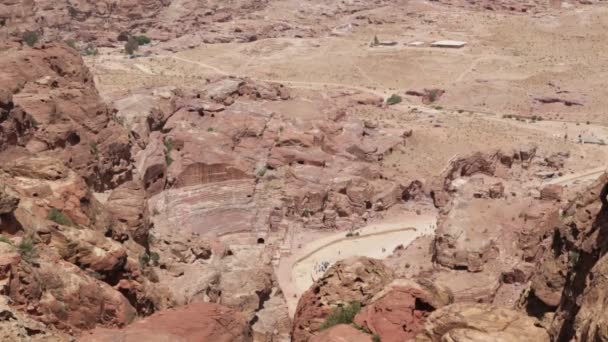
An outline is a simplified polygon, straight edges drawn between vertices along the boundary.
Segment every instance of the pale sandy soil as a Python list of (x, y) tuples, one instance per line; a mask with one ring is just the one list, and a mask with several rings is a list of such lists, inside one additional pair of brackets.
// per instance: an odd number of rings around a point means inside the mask
[(346, 237), (346, 232), (341, 232), (312, 241), (294, 250), (293, 254), (282, 257), (276, 271), (279, 283), (287, 301), (290, 315), (294, 314), (299, 298), (303, 292), (307, 290), (324, 272), (316, 266), (324, 261), (331, 265), (337, 261), (353, 256), (364, 256), (381, 259), (389, 256), (398, 245), (406, 246), (419, 237), (425, 235), (432, 235), (436, 226), (436, 217), (430, 214), (418, 215), (411, 213), (405, 214), (378, 222), (357, 230), (359, 236)]

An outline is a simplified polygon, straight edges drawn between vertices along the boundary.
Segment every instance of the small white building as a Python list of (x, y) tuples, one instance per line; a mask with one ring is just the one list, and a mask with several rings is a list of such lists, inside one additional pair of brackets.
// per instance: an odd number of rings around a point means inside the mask
[(465, 46), (467, 42), (452, 40), (439, 40), (441, 41), (436, 41), (432, 43), (431, 42), (431, 47), (450, 48), (461, 48)]

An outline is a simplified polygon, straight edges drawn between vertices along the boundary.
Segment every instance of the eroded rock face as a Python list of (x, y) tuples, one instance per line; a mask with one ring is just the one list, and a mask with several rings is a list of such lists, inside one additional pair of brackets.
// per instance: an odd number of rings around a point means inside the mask
[(603, 174), (595, 183), (568, 202), (555, 216), (555, 220), (542, 227), (541, 232), (543, 239), (542, 243), (543, 247), (537, 262), (538, 267), (533, 277), (526, 305), (528, 311), (540, 317), (544, 315), (550, 323), (550, 331), (554, 339), (561, 341), (569, 340), (575, 337), (581, 341), (599, 341), (603, 333), (604, 317), (602, 313), (606, 304), (603, 299), (605, 270), (605, 252), (607, 214), (608, 174)]
[(0, 340), (9, 342), (30, 341), (35, 341), (66, 342), (71, 341), (71, 337), (65, 335), (60, 332), (51, 330), (43, 324), (30, 318), (16, 309), (9, 306), (6, 297), (0, 297)]
[(22, 154), (50, 155), (61, 160), (84, 177), (88, 184), (99, 190), (103, 190), (118, 185), (131, 177), (130, 154), (130, 145), (127, 131), (111, 120), (112, 115), (110, 110), (101, 100), (93, 82), (93, 77), (84, 65), (81, 56), (63, 44), (49, 44), (39, 48), (15, 47), (3, 52), (0, 61), (0, 86), (3, 90), (0, 96), (0, 113), (2, 129), (0, 135), (0, 151), (17, 147), (21, 148)]
[(393, 342), (410, 340), (418, 334), (423, 329), (425, 321), (430, 313), (438, 308), (449, 304), (452, 300), (451, 295), (446, 290), (427, 282), (422, 282), (426, 287), (412, 281), (398, 280), (388, 286), (374, 297), (369, 305), (365, 306), (355, 318), (354, 323), (369, 330), (372, 334), (377, 335), (382, 341)]
[(331, 310), (339, 305), (347, 304), (355, 301), (365, 305), (393, 279), (393, 272), (379, 260), (361, 257), (353, 257), (336, 263), (307, 291), (300, 298), (294, 319), (292, 334), (293, 341), (306, 341), (316, 334), (324, 320)]
[(502, 341), (506, 342), (529, 341), (549, 342), (550, 338), (546, 330), (540, 327), (537, 320), (519, 312), (512, 310), (495, 306), (479, 304), (468, 304), (462, 303), (447, 306), (432, 313), (428, 318), (423, 332), (414, 339), (419, 342), (464, 341)]
[(82, 336), (78, 341), (85, 342), (112, 342), (120, 340), (147, 341), (155, 342), (168, 341), (184, 342), (207, 341), (230, 342), (246, 342), (253, 341), (250, 327), (244, 317), (236, 311), (217, 304), (207, 303), (193, 303), (186, 306), (162, 311), (130, 325), (124, 329), (97, 329)]

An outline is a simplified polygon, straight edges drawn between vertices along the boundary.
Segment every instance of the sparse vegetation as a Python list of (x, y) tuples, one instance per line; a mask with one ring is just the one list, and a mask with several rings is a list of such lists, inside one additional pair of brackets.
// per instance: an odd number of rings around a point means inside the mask
[(91, 44), (89, 44), (83, 49), (82, 54), (88, 56), (94, 56), (98, 54), (98, 51), (95, 45)]
[(76, 50), (77, 50), (77, 45), (75, 40), (73, 39), (68, 39), (66, 42), (67, 45), (72, 48)]
[(173, 142), (171, 138), (167, 138), (164, 140), (165, 150), (165, 157), (166, 165), (169, 166), (172, 164), (173, 160), (170, 155), (170, 154), (174, 147)]
[(396, 94), (392, 94), (386, 101), (387, 104), (390, 105), (394, 105), (399, 103), (403, 101), (402, 100), (401, 96), (400, 96)]
[(428, 94), (428, 98), (431, 103), (435, 102), (439, 97), (441, 93), (441, 90), (437, 89), (431, 89)]
[(33, 31), (27, 31), (22, 34), (22, 39), (28, 46), (32, 47), (38, 42), (39, 38), (38, 33)]
[(574, 268), (578, 262), (580, 257), (580, 253), (577, 251), (570, 251), (569, 256), (569, 264), (570, 268)]
[(443, 110), (443, 107), (441, 106), (433, 106), (434, 109), (439, 110)]
[(7, 244), (11, 244), (11, 242), (6, 236), (2, 235), (0, 235), (0, 242), (7, 243)]
[(372, 342), (381, 342), (381, 338), (376, 334), (375, 333), (372, 337)]
[(154, 252), (146, 252), (142, 254), (141, 254), (139, 258), (139, 263), (141, 268), (145, 268), (149, 266), (157, 266), (159, 265), (160, 257), (158, 253)]
[(212, 127), (210, 127), (208, 128), (207, 129), (208, 132), (213, 132), (214, 130), (214, 128)]
[(90, 151), (93, 156), (97, 159), (99, 155), (98, 146), (96, 142), (91, 142), (90, 145)]
[(155, 252), (151, 252), (149, 255), (150, 262), (151, 262), (153, 266), (158, 266), (159, 264), (160, 258), (159, 254)]
[(133, 37), (140, 47), (142, 45), (147, 45), (147, 44), (151, 43), (151, 39), (148, 37), (144, 35), (138, 35), (140, 36), (135, 36)]
[(335, 308), (334, 308), (330, 314), (322, 324), (319, 330), (324, 330), (339, 324), (350, 324), (353, 322), (354, 318), (361, 309), (361, 304), (358, 302), (352, 302), (344, 306)]
[(259, 178), (263, 178), (267, 171), (267, 167), (268, 166), (264, 165), (260, 167), (259, 167), (257, 171), (256, 172), (256, 176)]
[(55, 208), (52, 208), (49, 212), (47, 218), (52, 221), (61, 225), (70, 226), (74, 225), (73, 224), (73, 223), (69, 217), (67, 216), (61, 211)]
[(380, 44), (379, 40), (377, 36), (374, 36), (374, 37), (371, 43), (370, 44), (371, 47), (374, 47), (379, 45)]
[(164, 140), (164, 144), (166, 152), (169, 153), (173, 150), (174, 147), (173, 142), (171, 138), (167, 138), (165, 139)]
[(36, 258), (37, 257), (37, 253), (33, 239), (30, 237), (24, 237), (21, 241), (17, 247), (18, 250), (21, 256), (24, 260), (29, 262)]
[(139, 44), (136, 38), (134, 37), (130, 37), (128, 41), (125, 43), (124, 48), (124, 52), (127, 54), (132, 56), (139, 48)]

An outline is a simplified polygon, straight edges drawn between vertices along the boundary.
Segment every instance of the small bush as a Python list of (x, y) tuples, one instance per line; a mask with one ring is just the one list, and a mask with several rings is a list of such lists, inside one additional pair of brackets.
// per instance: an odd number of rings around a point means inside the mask
[(149, 255), (150, 262), (151, 262), (153, 266), (158, 266), (159, 264), (160, 258), (159, 254), (155, 252), (151, 252)]
[(569, 264), (571, 268), (575, 267), (575, 266), (578, 262), (580, 257), (580, 253), (577, 251), (571, 251), (569, 254)]
[(24, 238), (23, 238), (17, 247), (20, 254), (24, 260), (29, 261), (33, 260), (37, 257), (37, 253), (36, 251), (34, 242), (32, 238), (28, 237)]
[(144, 253), (140, 255), (139, 260), (139, 264), (141, 268), (145, 268), (149, 265), (150, 259), (150, 257), (148, 253)]
[(76, 50), (77, 49), (77, 45), (75, 40), (73, 39), (68, 39), (66, 42), (67, 45), (72, 48)]
[(150, 43), (151, 41), (152, 40), (148, 37), (144, 35), (138, 35), (140, 36), (135, 36), (133, 37), (138, 44), (139, 46), (144, 45), (146, 45)]
[(70, 226), (74, 225), (73, 224), (73, 223), (69, 217), (59, 210), (55, 208), (54, 208), (49, 211), (47, 218), (52, 221), (61, 225)]
[(145, 268), (151, 265), (153, 266), (157, 266), (159, 265), (160, 257), (158, 253), (154, 252), (148, 253), (146, 252), (139, 256), (139, 261), (141, 268)]
[(22, 38), (25, 43), (29, 46), (32, 47), (38, 42), (39, 38), (38, 33), (37, 33), (33, 31), (27, 31), (23, 33)]
[(431, 103), (435, 102), (439, 97), (441, 93), (441, 90), (437, 89), (433, 89), (431, 90), (430, 90), (428, 98)]
[(386, 103), (389, 105), (394, 105), (399, 103), (403, 101), (402, 100), (401, 96), (400, 96), (396, 94), (392, 94), (386, 101)]
[(353, 233), (352, 232), (348, 232), (346, 235), (346, 237), (352, 237), (353, 235)]
[(98, 148), (98, 146), (96, 142), (91, 142), (90, 145), (90, 150), (91, 154), (97, 158), (99, 153)]
[(353, 322), (354, 318), (361, 309), (361, 304), (358, 302), (351, 302), (351, 303), (342, 307), (338, 307), (332, 310), (330, 314), (322, 324), (319, 330), (324, 330), (339, 324), (350, 324)]
[(7, 243), (7, 244), (11, 244), (11, 242), (6, 236), (2, 235), (0, 235), (0, 242)]
[(171, 138), (166, 138), (164, 141), (165, 148), (167, 153), (169, 153), (173, 150), (174, 146), (173, 142)]
[(129, 55), (133, 55), (138, 49), (139, 48), (139, 44), (137, 40), (133, 37), (132, 37), (125, 43), (124, 48), (125, 53)]
[(372, 338), (372, 342), (381, 342), (381, 340), (380, 336), (379, 336), (375, 334), (374, 334)]
[(256, 172), (256, 176), (259, 178), (263, 178), (267, 171), (267, 168), (265, 164), (264, 166), (260, 167)]
[(378, 46), (380, 44), (379, 40), (377, 36), (374, 36), (374, 37), (370, 45), (372, 47)]
[(165, 157), (166, 165), (169, 166), (172, 164), (173, 160), (170, 155), (170, 154), (174, 147), (172, 139), (168, 138), (167, 137), (164, 141), (165, 149)]
[(210, 127), (206, 130), (209, 132), (213, 132), (214, 130), (214, 128), (212, 127)]
[(91, 44), (88, 44), (84, 49), (82, 53), (87, 56), (94, 56), (98, 54), (98, 51), (95, 45)]

